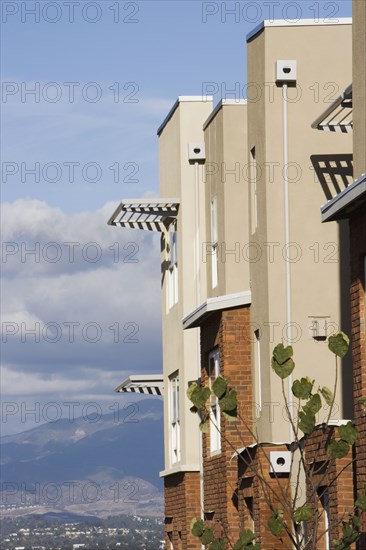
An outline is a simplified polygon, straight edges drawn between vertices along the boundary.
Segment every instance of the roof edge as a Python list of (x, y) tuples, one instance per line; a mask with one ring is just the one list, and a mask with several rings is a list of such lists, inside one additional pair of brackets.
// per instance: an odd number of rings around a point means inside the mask
[(327, 222), (334, 221), (348, 217), (347, 209), (351, 207), (352, 203), (359, 201), (366, 202), (366, 173), (344, 189), (336, 196), (321, 207), (321, 222)]
[(248, 42), (261, 32), (264, 28), (269, 27), (278, 27), (311, 26), (322, 26), (352, 24), (352, 17), (346, 17), (344, 18), (339, 18), (332, 20), (323, 20), (315, 21), (312, 19), (284, 20), (286, 19), (278, 20), (264, 20), (255, 27), (248, 33), (246, 37), (246, 41)]
[(205, 318), (208, 315), (213, 312), (251, 304), (251, 291), (247, 290), (242, 292), (232, 294), (228, 294), (215, 297), (209, 298), (194, 310), (182, 319), (183, 329), (195, 328), (199, 326)]
[(203, 130), (205, 130), (216, 116), (223, 106), (240, 106), (247, 105), (247, 99), (228, 99), (222, 98), (219, 102), (214, 108), (210, 115), (209, 116), (206, 120), (203, 125)]
[(179, 96), (175, 102), (163, 121), (159, 127), (158, 126), (157, 135), (159, 136), (171, 118), (181, 102), (200, 102), (205, 103), (213, 101), (213, 96), (206, 96), (205, 98), (202, 96)]

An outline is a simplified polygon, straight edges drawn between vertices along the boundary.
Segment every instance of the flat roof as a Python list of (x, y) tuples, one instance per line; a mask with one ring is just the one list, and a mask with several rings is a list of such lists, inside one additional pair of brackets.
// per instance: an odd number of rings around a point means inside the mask
[(203, 96), (179, 96), (175, 102), (162, 123), (159, 127), (157, 131), (157, 135), (161, 135), (160, 134), (168, 122), (172, 117), (175, 111), (181, 102), (201, 102), (205, 103), (213, 101), (213, 96), (207, 96), (203, 100)]
[(281, 27), (318, 26), (339, 25), (352, 24), (352, 18), (350, 17), (348, 18), (339, 18), (332, 20), (330, 19), (325, 21), (325, 20), (314, 21), (314, 19), (285, 20), (265, 20), (263, 21), (255, 27), (247, 34), (246, 39), (247, 43), (249, 41), (259, 33), (266, 27)]
[(247, 105), (247, 100), (245, 99), (221, 99), (217, 105), (215, 107), (203, 125), (203, 129), (204, 131), (224, 105), (225, 106), (240, 106)]
[(321, 208), (322, 222), (328, 222), (348, 218), (352, 212), (359, 207), (366, 204), (366, 173), (365, 173), (327, 203)]
[(251, 291), (244, 291), (238, 293), (209, 298), (189, 314), (183, 319), (183, 329), (194, 328), (200, 326), (205, 319), (213, 312), (215, 311), (237, 307), (244, 305), (249, 305), (251, 302)]

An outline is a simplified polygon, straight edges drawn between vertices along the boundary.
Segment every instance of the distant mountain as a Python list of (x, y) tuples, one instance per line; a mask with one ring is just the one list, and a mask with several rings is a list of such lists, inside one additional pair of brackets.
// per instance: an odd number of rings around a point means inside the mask
[(109, 513), (133, 513), (138, 512), (142, 515), (153, 515), (162, 511), (162, 484), (158, 474), (163, 468), (163, 408), (161, 399), (147, 399), (128, 405), (117, 414), (113, 412), (94, 419), (90, 416), (44, 424), (32, 429), (15, 435), (0, 438), (2, 505), (2, 513), (56, 512), (85, 513), (96, 515), (105, 515)]

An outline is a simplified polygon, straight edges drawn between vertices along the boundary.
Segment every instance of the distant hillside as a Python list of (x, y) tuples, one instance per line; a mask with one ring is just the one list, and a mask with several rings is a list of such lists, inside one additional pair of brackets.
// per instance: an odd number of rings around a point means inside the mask
[(113, 413), (102, 416), (94, 422), (80, 417), (71, 421), (63, 419), (53, 423), (48, 423), (13, 436), (7, 436), (0, 439), (2, 490), (2, 512), (8, 514), (41, 513), (65, 511), (76, 513), (104, 516), (111, 513), (138, 513), (142, 515), (153, 515), (162, 513), (162, 484), (158, 472), (163, 469), (163, 408), (161, 399), (146, 399), (120, 410), (119, 415)]

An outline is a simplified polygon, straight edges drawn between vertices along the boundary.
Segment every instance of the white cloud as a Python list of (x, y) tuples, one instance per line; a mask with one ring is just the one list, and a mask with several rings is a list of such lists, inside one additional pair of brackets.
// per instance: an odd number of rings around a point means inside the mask
[[(57, 399), (68, 397), (85, 401), (90, 396), (98, 396), (100, 400), (113, 399), (113, 389), (131, 373), (161, 372), (160, 271), (160, 250), (158, 237), (135, 230), (125, 230), (109, 227), (106, 223), (115, 208), (116, 203), (107, 203), (98, 211), (67, 215), (60, 209), (51, 207), (43, 201), (22, 199), (4, 205), (4, 241), (19, 246), (16, 253), (3, 260), (2, 266), (5, 273), (3, 284), (2, 317), (3, 361), (2, 382), (4, 394), (15, 399), (24, 396), (30, 399), (42, 396)], [(80, 242), (80, 247), (75, 252), (75, 262), (70, 262), (67, 254), (57, 263), (47, 262), (41, 252), (37, 262), (34, 255), (25, 256), (22, 262), (21, 247), (22, 241), (31, 249), (38, 242), (41, 248), (52, 242), (62, 247), (64, 242)], [(86, 260), (76, 252), (89, 242), (97, 243), (102, 253), (100, 260), (94, 263)], [(115, 242), (119, 245), (120, 261), (114, 262)], [(127, 254), (137, 261), (133, 263), (124, 261)], [(123, 248), (128, 242), (133, 242), (136, 247)]]
[(35, 374), (31, 374), (23, 372), (18, 372), (9, 367), (1, 366), (1, 378), (4, 391), (3, 392), (4, 395), (18, 396), (37, 396), (43, 394), (51, 395), (52, 394), (65, 394), (71, 391), (74, 393), (79, 392), (83, 392), (95, 386), (95, 381), (86, 379), (76, 380), (69, 380), (59, 377), (55, 374), (47, 378)]

